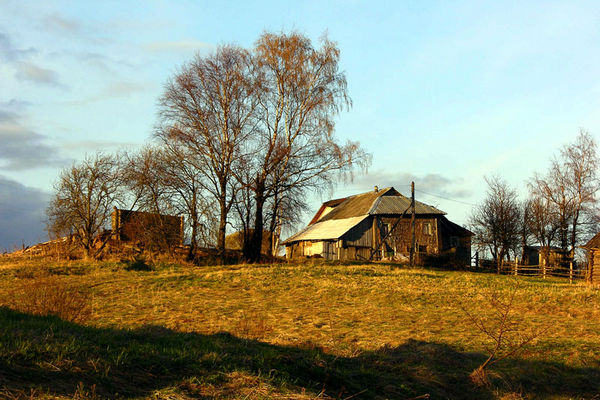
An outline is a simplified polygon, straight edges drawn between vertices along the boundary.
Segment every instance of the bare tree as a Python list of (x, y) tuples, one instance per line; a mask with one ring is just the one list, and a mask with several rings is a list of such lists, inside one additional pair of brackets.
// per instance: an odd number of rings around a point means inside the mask
[(528, 223), (530, 232), (537, 241), (542, 247), (546, 265), (549, 265), (549, 250), (555, 240), (560, 224), (558, 213), (555, 206), (546, 199), (532, 193), (529, 202), (529, 214)]
[(268, 222), (269, 243), (269, 247), (271, 251), (270, 256), (276, 256), (279, 248), (279, 241), (282, 231), (288, 231), (294, 228), (301, 222), (303, 213), (308, 210), (308, 205), (306, 202), (306, 193), (303, 187), (292, 187), (281, 195), (277, 190), (271, 199), (265, 217)]
[(184, 214), (189, 228), (189, 236), (190, 246), (188, 254), (189, 260), (194, 258), (198, 245), (209, 246), (215, 246), (215, 223), (214, 202), (206, 194), (202, 180), (203, 174), (193, 160), (194, 154), (185, 146), (180, 146), (175, 143), (171, 143), (163, 149), (161, 163), (162, 167), (160, 171), (162, 184), (166, 191), (171, 203), (178, 214)]
[[(179, 73), (166, 84), (165, 91), (160, 100), (160, 120), (156, 135), (165, 147), (176, 146), (178, 151), (185, 151), (187, 166), (192, 166), (196, 174), (195, 183), (201, 187), (203, 192), (213, 199), (219, 210), (219, 223), (217, 241), (217, 248), (223, 253), (225, 246), (225, 238), (228, 215), (240, 186), (234, 178), (232, 169), (243, 160), (242, 150), (247, 137), (255, 129), (254, 114), (256, 99), (256, 81), (250, 55), (246, 50), (233, 46), (223, 46), (218, 48), (214, 54), (207, 56), (198, 56), (191, 62), (184, 65)], [(198, 205), (188, 204), (188, 210), (196, 209)], [(184, 201), (195, 203), (193, 198)], [(197, 228), (194, 221), (192, 231)], [(197, 187), (191, 193), (197, 194)]]
[(573, 258), (575, 249), (580, 240), (582, 217), (586, 214), (595, 214), (597, 202), (596, 196), (600, 187), (600, 181), (598, 175), (598, 168), (600, 165), (597, 152), (597, 145), (593, 137), (587, 131), (581, 130), (574, 143), (566, 146), (561, 149), (561, 153), (569, 183), (569, 191), (573, 199), (571, 216), (570, 233), (571, 258)]
[[(521, 262), (525, 261), (526, 254), (526, 250), (530, 242), (530, 240), (533, 235), (531, 227), (532, 207), (531, 200), (528, 199), (520, 203), (520, 233), (521, 241), (520, 245), (521, 255)], [(515, 252), (516, 255), (516, 249)]]
[(496, 288), (492, 287), (491, 293), (483, 297), (489, 301), (490, 311), (486, 316), (479, 312), (468, 311), (473, 307), (472, 303), (462, 307), (463, 312), (478, 331), (483, 334), (487, 342), (484, 346), (488, 356), (485, 361), (470, 374), (471, 381), (478, 386), (488, 386), (490, 383), (488, 378), (487, 369), (494, 364), (506, 358), (517, 355), (522, 352), (539, 337), (543, 335), (550, 327), (546, 327), (526, 333), (525, 325), (518, 316), (516, 308), (517, 303), (516, 298), (519, 291), (519, 282), (515, 280), (509, 288), (507, 294), (503, 294)]
[(81, 162), (63, 170), (54, 188), (54, 195), (47, 210), (49, 231), (52, 236), (59, 237), (71, 235), (75, 241), (83, 250), (86, 258), (95, 258), (99, 256), (109, 238), (108, 234), (101, 238), (100, 234), (108, 223), (113, 206), (121, 200), (123, 192), (118, 173), (119, 159), (115, 156), (98, 153), (93, 156), (88, 156)]
[(470, 218), (470, 224), (478, 242), (487, 247), (496, 263), (499, 273), (504, 256), (508, 257), (510, 250), (518, 246), (520, 239), (521, 213), (516, 192), (508, 186), (506, 182), (497, 177), (493, 177), (485, 180), (488, 185), (486, 197), (482, 203), (476, 207)]
[(140, 226), (135, 230), (141, 234), (145, 247), (160, 251), (166, 251), (172, 254), (173, 240), (168, 240), (173, 228), (167, 225), (161, 214), (179, 214), (182, 209), (177, 209), (174, 203), (174, 192), (172, 188), (172, 182), (167, 182), (165, 174), (165, 154), (163, 150), (152, 146), (147, 146), (137, 153), (131, 154), (124, 154), (123, 180), (131, 201), (133, 209), (137, 203), (137, 210), (150, 213), (135, 221)]
[(591, 216), (596, 214), (597, 198), (599, 187), (597, 146), (594, 139), (588, 132), (581, 130), (575, 142), (564, 146), (560, 152), (560, 157), (554, 157), (546, 175), (536, 174), (530, 184), (530, 191), (537, 197), (544, 200), (548, 208), (551, 208), (557, 219), (558, 226), (557, 230), (558, 242), (565, 256), (569, 253), (572, 259), (577, 245), (581, 242), (581, 233), (587, 222), (592, 220)]
[(259, 132), (252, 139), (249, 166), (253, 172), (245, 185), (250, 187), (254, 196), (254, 228), (251, 241), (244, 251), (246, 257), (251, 261), (259, 261), (264, 223), (264, 208), (267, 201), (275, 195), (283, 196), (285, 192), (294, 187), (302, 187), (308, 189), (323, 188), (333, 185), (333, 176), (341, 172), (347, 172), (358, 163), (369, 159), (356, 143), (340, 144), (333, 134), (334, 126), (334, 116), (344, 107), (350, 106), (351, 102), (347, 92), (346, 77), (339, 69), (339, 48), (325, 37), (321, 40), (321, 49), (315, 49), (309, 39), (297, 33), (284, 34), (264, 33), (257, 41), (254, 52), (254, 59), (260, 88), (257, 111)]

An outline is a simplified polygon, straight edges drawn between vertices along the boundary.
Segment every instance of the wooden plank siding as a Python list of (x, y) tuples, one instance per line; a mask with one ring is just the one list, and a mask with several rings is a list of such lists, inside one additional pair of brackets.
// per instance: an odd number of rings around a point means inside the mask
[[(395, 254), (409, 255), (412, 242), (410, 216), (406, 216), (401, 218), (392, 216), (381, 216), (379, 226), (382, 235), (389, 229), (394, 229), (384, 242), (390, 249), (395, 251)], [(432, 254), (439, 254), (438, 224), (436, 218), (432, 216), (416, 216), (415, 221), (415, 231), (416, 251)], [(425, 228), (428, 224), (428, 229)]]
[(373, 229), (373, 217), (369, 217), (364, 220), (351, 229), (345, 234), (341, 238), (343, 242), (344, 247), (348, 246), (359, 247), (372, 247), (374, 242)]
[(589, 249), (590, 254), (589, 265), (588, 279), (589, 283), (596, 285), (600, 285), (600, 249)]

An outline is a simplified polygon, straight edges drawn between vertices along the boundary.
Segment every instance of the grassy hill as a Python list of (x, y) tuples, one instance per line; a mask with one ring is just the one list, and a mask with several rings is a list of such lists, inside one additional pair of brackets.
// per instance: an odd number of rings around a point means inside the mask
[[(169, 263), (60, 262), (2, 257), (0, 261), (0, 398), (144, 398), (163, 399), (230, 398), (252, 399), (273, 398), (305, 399), (314, 398), (481, 398), (595, 398), (600, 391), (600, 291), (579, 284), (570, 286), (567, 280), (498, 276), (489, 274), (409, 268), (383, 264), (355, 265), (309, 264), (298, 265), (199, 267)], [(523, 352), (499, 361), (490, 368), (490, 385), (475, 386), (468, 375), (486, 359), (490, 340), (468, 315), (492, 328), (499, 311), (490, 298), (508, 299), (514, 292), (513, 335), (539, 335)]]

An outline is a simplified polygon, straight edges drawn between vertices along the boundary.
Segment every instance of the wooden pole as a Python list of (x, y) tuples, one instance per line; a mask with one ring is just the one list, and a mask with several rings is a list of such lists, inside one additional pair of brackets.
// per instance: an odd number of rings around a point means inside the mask
[(544, 257), (543, 264), (543, 268), (542, 273), (543, 271), (543, 279), (546, 279), (546, 268), (547, 268), (546, 264), (546, 260)]
[(514, 275), (517, 276), (518, 274), (518, 259), (519, 258), (515, 257), (514, 266)]
[(416, 240), (415, 233), (415, 191), (414, 180), (411, 184), (411, 237), (410, 260), (410, 267), (414, 266), (415, 256), (415, 244)]
[(570, 264), (570, 268), (569, 273), (570, 284), (574, 283), (573, 282), (573, 263), (571, 260)]

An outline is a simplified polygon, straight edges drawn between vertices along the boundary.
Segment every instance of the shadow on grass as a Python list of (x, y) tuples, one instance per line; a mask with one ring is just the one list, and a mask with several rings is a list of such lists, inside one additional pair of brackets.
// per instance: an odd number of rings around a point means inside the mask
[[(477, 389), (469, 382), (468, 374), (485, 359), (482, 354), (460, 352), (447, 345), (411, 340), (398, 347), (382, 349), (347, 358), (334, 356), (314, 347), (285, 347), (239, 338), (226, 333), (211, 335), (177, 332), (160, 327), (147, 327), (135, 330), (123, 330), (87, 327), (63, 321), (58, 318), (27, 315), (0, 306), (0, 386), (4, 391), (23, 392), (33, 389), (53, 395), (73, 396), (81, 386), (95, 388), (96, 396), (126, 398), (150, 395), (153, 391), (180, 385), (186, 380), (193, 379), (196, 384), (218, 386), (226, 383), (228, 373), (239, 372), (266, 379), (269, 384), (282, 390), (300, 393), (303, 389), (337, 398), (409, 398), (427, 394), (434, 398), (494, 398), (497, 389)], [(571, 397), (590, 397), (600, 391), (600, 368), (574, 368), (556, 363), (515, 360), (507, 360), (501, 367), (502, 378), (497, 376), (495, 384), (502, 391), (512, 391), (507, 382), (525, 395), (532, 394), (543, 397), (550, 394)], [(193, 397), (208, 398), (193, 393), (186, 393)]]

